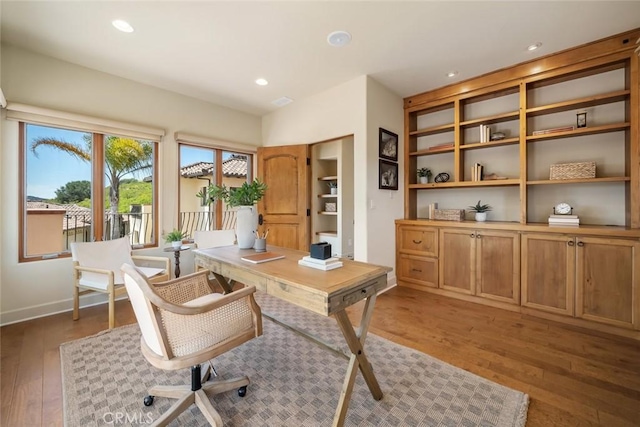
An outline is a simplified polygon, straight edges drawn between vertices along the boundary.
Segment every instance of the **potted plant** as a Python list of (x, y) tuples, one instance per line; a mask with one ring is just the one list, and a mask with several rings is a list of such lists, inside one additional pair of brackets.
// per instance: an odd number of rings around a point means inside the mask
[(182, 240), (186, 238), (187, 237), (186, 233), (182, 232), (181, 230), (175, 229), (165, 235), (165, 239), (167, 243), (171, 243), (171, 244), (174, 249), (179, 248), (182, 246)]
[(329, 182), (327, 184), (330, 189), (330, 194), (332, 195), (336, 195), (337, 193), (337, 182), (333, 181)]
[(432, 173), (429, 168), (424, 167), (417, 169), (417, 173), (419, 180), (419, 182), (422, 184), (428, 183), (429, 177), (431, 177)]
[(487, 213), (487, 212), (491, 210), (491, 206), (488, 204), (481, 204), (481, 203), (480, 199), (475, 206), (469, 206), (469, 209), (475, 212), (475, 217), (476, 221), (482, 222), (486, 221)]
[[(228, 207), (237, 208), (236, 234), (239, 248), (244, 249), (252, 248), (255, 242), (255, 232), (258, 226), (258, 219), (257, 210), (254, 205), (264, 197), (267, 185), (256, 178), (251, 183), (245, 182), (240, 187), (232, 188), (228, 188), (223, 184), (218, 186), (213, 184), (209, 185), (206, 196), (211, 200), (222, 200)], [(198, 193), (197, 197), (206, 197)]]

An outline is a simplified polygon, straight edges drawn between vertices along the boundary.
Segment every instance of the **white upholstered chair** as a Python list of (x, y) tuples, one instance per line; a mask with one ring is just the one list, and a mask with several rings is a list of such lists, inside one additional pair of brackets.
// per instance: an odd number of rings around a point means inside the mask
[(132, 264), (136, 261), (158, 266), (160, 268), (141, 267), (141, 271), (155, 282), (168, 280), (170, 272), (170, 259), (165, 257), (131, 256), (131, 247), (127, 237), (107, 241), (93, 242), (74, 242), (70, 244), (73, 263), (73, 298), (74, 302), (73, 315), (73, 320), (79, 320), (79, 297), (83, 294), (95, 292), (108, 294), (109, 300), (109, 330), (115, 326), (115, 297), (126, 293), (124, 282), (120, 269), (123, 263), (128, 263)]
[[(179, 399), (154, 423), (157, 427), (168, 424), (195, 402), (211, 425), (222, 426), (222, 419), (211, 403), (205, 392), (217, 394), (238, 388), (239, 396), (244, 396), (249, 380), (246, 376), (227, 380), (210, 379), (210, 360), (262, 334), (261, 312), (253, 297), (255, 286), (247, 287), (227, 295), (215, 293), (204, 271), (191, 274), (163, 283), (151, 285), (136, 267), (126, 263), (122, 268), (126, 288), (141, 331), (141, 351), (149, 363), (158, 369), (175, 370), (191, 367), (191, 384), (171, 386), (153, 386), (143, 401), (146, 406), (153, 404), (154, 397), (159, 396)], [(205, 372), (200, 369), (202, 363), (208, 363)]]

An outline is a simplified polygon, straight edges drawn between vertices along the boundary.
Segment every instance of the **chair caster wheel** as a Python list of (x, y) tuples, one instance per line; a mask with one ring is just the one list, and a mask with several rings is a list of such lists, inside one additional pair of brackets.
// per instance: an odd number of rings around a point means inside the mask
[(149, 395), (144, 398), (143, 402), (145, 406), (150, 406), (153, 404), (154, 400), (154, 396)]
[(245, 396), (247, 391), (247, 387), (245, 386), (244, 386), (238, 389), (238, 395), (239, 397), (243, 397)]

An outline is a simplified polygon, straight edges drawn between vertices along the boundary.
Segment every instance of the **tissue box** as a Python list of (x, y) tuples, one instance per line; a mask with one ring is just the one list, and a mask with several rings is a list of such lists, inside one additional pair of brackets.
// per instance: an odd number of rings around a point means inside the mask
[(315, 244), (311, 244), (310, 249), (310, 254), (311, 258), (319, 259), (323, 260), (331, 257), (331, 245), (326, 242), (320, 242)]

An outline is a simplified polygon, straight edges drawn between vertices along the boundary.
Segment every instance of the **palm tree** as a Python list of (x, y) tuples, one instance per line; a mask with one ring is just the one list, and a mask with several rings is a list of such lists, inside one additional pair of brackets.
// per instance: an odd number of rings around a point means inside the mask
[[(117, 219), (120, 196), (120, 189), (121, 179), (128, 174), (141, 172), (152, 169), (153, 149), (151, 142), (113, 136), (107, 136), (105, 140), (105, 148), (104, 152), (106, 169), (105, 174), (110, 185), (109, 195), (110, 209), (109, 215), (112, 219), (111, 239), (120, 238), (120, 223)], [(84, 139), (84, 146), (49, 137), (42, 137), (32, 140), (31, 151), (37, 156), (37, 148), (41, 146), (49, 146), (69, 154), (83, 161), (90, 162), (92, 149), (92, 134), (87, 134)]]

